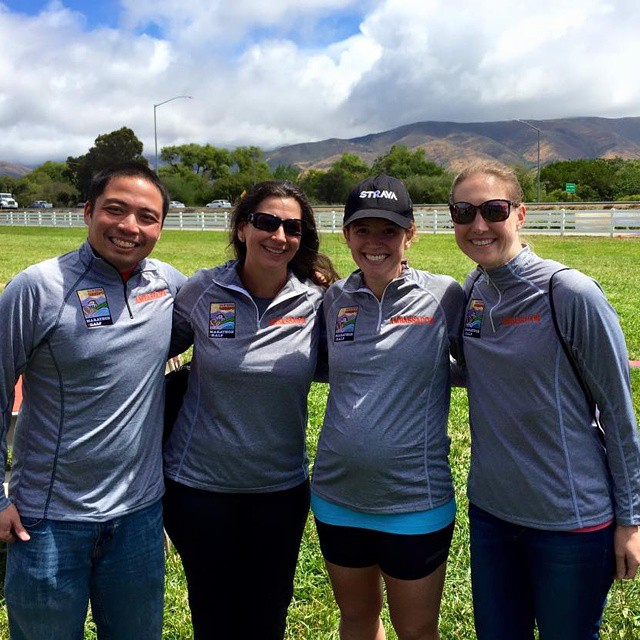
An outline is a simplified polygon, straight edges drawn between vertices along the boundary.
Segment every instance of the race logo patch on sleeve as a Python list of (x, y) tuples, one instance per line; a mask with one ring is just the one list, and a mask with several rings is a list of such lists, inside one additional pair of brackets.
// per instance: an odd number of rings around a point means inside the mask
[(112, 316), (109, 308), (105, 290), (101, 287), (95, 288), (75, 291), (77, 292), (86, 326), (90, 328), (113, 324)]
[(210, 303), (209, 320), (209, 338), (234, 338), (236, 326), (236, 308), (235, 303)]
[(464, 337), (480, 337), (484, 310), (485, 305), (484, 301), (472, 299), (467, 309), (463, 333)]
[(355, 328), (359, 306), (352, 306), (340, 308), (336, 320), (334, 338), (334, 342), (354, 341)]

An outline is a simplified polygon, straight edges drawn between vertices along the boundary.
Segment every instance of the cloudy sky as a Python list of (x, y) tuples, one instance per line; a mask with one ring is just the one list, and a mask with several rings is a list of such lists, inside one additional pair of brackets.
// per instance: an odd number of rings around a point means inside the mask
[(32, 165), (86, 152), (97, 136), (128, 125), (144, 143), (145, 155), (154, 155), (154, 106), (177, 95), (192, 95), (156, 107), (159, 146), (192, 142), (230, 147), (255, 143), (265, 149), (334, 137), (348, 138), (425, 120), (469, 122), (585, 116), (619, 117), (640, 115), (640, 4), (635, 0), (473, 0), (87, 0), (0, 0), (0, 159)]

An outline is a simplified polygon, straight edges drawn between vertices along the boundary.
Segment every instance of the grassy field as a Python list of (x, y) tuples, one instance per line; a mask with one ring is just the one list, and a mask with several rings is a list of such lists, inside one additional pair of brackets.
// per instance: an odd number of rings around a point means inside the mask
[[(640, 239), (576, 238), (533, 237), (528, 238), (539, 256), (555, 259), (588, 273), (600, 282), (620, 316), (631, 358), (640, 360)], [(464, 493), (469, 459), (466, 394), (457, 388), (453, 393), (449, 430), (452, 441), (451, 458), (459, 510), (453, 546), (450, 556), (441, 617), (441, 637), (450, 640), (474, 638), (469, 574), (467, 505)], [(338, 616), (324, 570), (313, 526), (307, 525), (296, 580), (294, 600), (290, 609), (287, 640), (337, 639)], [(11, 277), (31, 263), (74, 249), (84, 238), (82, 229), (37, 229), (0, 227), (0, 292)], [(222, 233), (166, 231), (153, 255), (158, 258), (170, 262), (189, 275), (199, 268), (216, 264), (228, 257), (226, 237)], [(637, 640), (640, 636), (640, 577), (631, 582), (615, 584), (605, 612), (602, 634), (604, 640)], [(425, 235), (410, 249), (409, 258), (412, 266), (438, 273), (449, 273), (461, 282), (473, 265), (459, 252), (451, 235)], [(164, 639), (183, 640), (191, 637), (185, 585), (179, 559), (173, 552), (168, 559)], [(327, 390), (325, 385), (314, 385), (309, 400), (309, 446), (312, 459), (323, 417)], [(353, 267), (346, 247), (338, 235), (326, 235), (322, 237), (323, 250), (331, 256), (341, 274), (346, 275)], [(640, 416), (640, 370), (633, 370), (632, 375), (636, 416)], [(5, 607), (0, 606), (0, 638), (8, 638)], [(85, 632), (85, 639), (96, 637), (90, 621)], [(385, 616), (385, 624), (389, 640), (396, 638)]]

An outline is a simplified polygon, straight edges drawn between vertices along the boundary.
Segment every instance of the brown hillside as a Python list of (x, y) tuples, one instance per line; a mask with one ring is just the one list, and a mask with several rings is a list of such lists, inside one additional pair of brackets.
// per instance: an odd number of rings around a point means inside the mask
[[(491, 157), (509, 164), (520, 163), (530, 166), (537, 162), (537, 133), (518, 121), (480, 123), (421, 122), (378, 133), (351, 139), (336, 139), (285, 146), (267, 153), (267, 160), (271, 166), (294, 164), (303, 169), (314, 168), (327, 169), (344, 153), (354, 153), (370, 164), (379, 156), (387, 152), (392, 145), (403, 145), (412, 150), (424, 149), (428, 159), (453, 170), (471, 158)], [(627, 159), (640, 158), (640, 118), (627, 118), (613, 119), (587, 117), (549, 120), (527, 120), (540, 130), (540, 156), (542, 165), (559, 160), (602, 157), (606, 158), (619, 157)]]

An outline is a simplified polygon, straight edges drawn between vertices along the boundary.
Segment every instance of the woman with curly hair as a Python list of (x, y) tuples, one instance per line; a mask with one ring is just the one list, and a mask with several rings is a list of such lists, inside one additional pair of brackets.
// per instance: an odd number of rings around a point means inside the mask
[(305, 443), (308, 392), (315, 371), (320, 334), (318, 310), (326, 287), (337, 278), (329, 259), (318, 253), (319, 239), (311, 207), (303, 193), (292, 183), (269, 181), (256, 184), (240, 201), (232, 214), (230, 238), (236, 259), (214, 268), (200, 270), (185, 284), (175, 303), (172, 350), (175, 354), (195, 345), (188, 390), (165, 452), (166, 495), (165, 500), (165, 526), (182, 559), (186, 575), (195, 639), (274, 640), (283, 638), (300, 543), (309, 508), (308, 461)]

